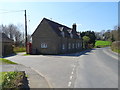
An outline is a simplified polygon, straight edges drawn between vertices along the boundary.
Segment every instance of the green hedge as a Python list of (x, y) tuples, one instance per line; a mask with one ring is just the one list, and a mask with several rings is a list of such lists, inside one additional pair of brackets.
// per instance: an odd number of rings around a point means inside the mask
[(120, 41), (116, 41), (114, 42), (113, 42), (111, 46), (111, 50), (115, 52), (120, 53)]

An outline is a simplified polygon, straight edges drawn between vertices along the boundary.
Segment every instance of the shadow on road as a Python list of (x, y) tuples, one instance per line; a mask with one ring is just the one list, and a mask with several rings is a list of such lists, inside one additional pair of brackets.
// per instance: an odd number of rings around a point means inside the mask
[[(86, 50), (79, 52), (75, 53), (65, 54), (53, 55), (49, 55), (50, 56), (66, 56), (77, 57), (81, 55), (87, 55), (89, 54), (85, 54), (89, 52), (90, 53), (94, 50), (96, 49), (88, 49), (90, 50)], [(47, 56), (48, 56), (48, 55), (47, 55)]]
[(15, 53), (5, 56), (0, 57), (1, 58), (5, 58), (17, 55), (18, 54)]

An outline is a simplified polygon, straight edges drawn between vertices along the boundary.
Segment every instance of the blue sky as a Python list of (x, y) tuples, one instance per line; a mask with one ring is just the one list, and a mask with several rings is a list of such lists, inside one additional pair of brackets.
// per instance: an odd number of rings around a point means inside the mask
[(88, 31), (86, 30), (98, 31), (111, 29), (115, 28), (113, 27), (118, 24), (118, 3), (116, 2), (12, 2), (6, 3), (8, 2), (1, 2), (0, 5), (0, 24), (8, 25), (8, 24), (12, 23), (16, 25), (21, 24), (25, 25), (24, 24), (24, 11), (12, 13), (2, 13), (5, 12), (12, 11), (12, 10), (16, 11), (21, 10), (27, 10), (28, 29), (28, 31), (31, 35), (42, 19), (45, 17), (49, 19), (52, 18), (52, 20), (65, 25), (69, 27), (72, 27), (72, 24), (75, 23), (77, 24), (77, 31)]

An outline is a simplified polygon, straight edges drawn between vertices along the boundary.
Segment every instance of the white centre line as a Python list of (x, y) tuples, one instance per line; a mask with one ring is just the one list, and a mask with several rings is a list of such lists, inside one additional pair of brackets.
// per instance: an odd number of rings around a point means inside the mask
[(71, 81), (72, 81), (73, 76), (72, 76), (74, 73), (74, 72), (76, 65), (73, 65), (73, 69), (71, 73), (72, 75), (70, 76), (70, 80), (68, 84), (68, 87), (70, 87), (72, 83)]
[(75, 66), (74, 64), (73, 68), (77, 67)]
[(74, 72), (74, 67), (73, 70)]
[(69, 88), (71, 86), (71, 82), (69, 82), (68, 85)]
[(72, 70), (71, 74), (74, 74)]
[(73, 76), (70, 76), (70, 80), (72, 80)]

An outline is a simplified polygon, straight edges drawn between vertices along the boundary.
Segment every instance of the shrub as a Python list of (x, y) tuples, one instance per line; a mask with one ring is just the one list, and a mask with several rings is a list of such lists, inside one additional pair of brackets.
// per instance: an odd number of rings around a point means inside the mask
[[(0, 82), (0, 87), (1, 85), (3, 90), (6, 88), (18, 88), (22, 86), (23, 88), (24, 82), (23, 84), (23, 80), (25, 77), (25, 72), (20, 71), (22, 72), (17, 72), (13, 71), (15, 72), (1, 72), (0, 75), (0, 79), (1, 77)], [(20, 86), (20, 84), (21, 84), (21, 85)]]
[(111, 47), (112, 51), (119, 53), (120, 53), (120, 41), (116, 41), (112, 43)]

